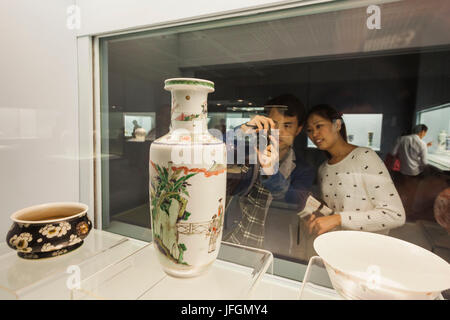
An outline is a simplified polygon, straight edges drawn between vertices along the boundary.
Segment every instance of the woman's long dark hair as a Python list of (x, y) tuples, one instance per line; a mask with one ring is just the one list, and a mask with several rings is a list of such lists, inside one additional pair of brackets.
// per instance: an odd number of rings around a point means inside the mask
[[(331, 106), (327, 104), (319, 104), (311, 108), (307, 114), (306, 119), (306, 123), (312, 115), (317, 115), (332, 122), (336, 120), (341, 120), (341, 128), (339, 132), (344, 141), (347, 142), (347, 136), (346, 127), (343, 119), (341, 113)], [(331, 156), (327, 151), (326, 153), (328, 158), (331, 158)]]

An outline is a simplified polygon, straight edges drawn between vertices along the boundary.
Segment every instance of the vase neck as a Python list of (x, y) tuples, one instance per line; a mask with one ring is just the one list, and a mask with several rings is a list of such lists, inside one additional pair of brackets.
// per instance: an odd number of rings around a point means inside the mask
[(181, 129), (191, 132), (205, 132), (208, 130), (207, 125), (207, 90), (200, 88), (195, 88), (191, 90), (183, 89), (172, 89), (171, 92), (172, 97), (171, 106), (171, 124), (170, 131)]

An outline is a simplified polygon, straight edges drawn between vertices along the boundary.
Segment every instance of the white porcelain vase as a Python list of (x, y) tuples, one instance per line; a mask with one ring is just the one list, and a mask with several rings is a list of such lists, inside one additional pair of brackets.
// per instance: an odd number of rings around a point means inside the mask
[(137, 141), (141, 141), (141, 142), (145, 141), (147, 132), (146, 131), (144, 128), (139, 128), (135, 130), (135, 140)]
[(216, 259), (220, 246), (223, 228), (226, 187), (226, 151), (224, 141), (210, 134), (207, 127), (207, 94), (214, 91), (214, 83), (207, 80), (188, 78), (174, 78), (165, 81), (165, 90), (171, 91), (171, 124), (169, 133), (153, 142), (150, 148), (150, 210), (154, 244), (160, 263), (167, 274), (177, 277), (192, 277), (202, 274)]

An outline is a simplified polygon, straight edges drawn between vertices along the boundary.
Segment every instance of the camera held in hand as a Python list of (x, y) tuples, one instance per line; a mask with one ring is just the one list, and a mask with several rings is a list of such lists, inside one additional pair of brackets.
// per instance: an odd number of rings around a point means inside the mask
[(270, 126), (268, 130), (262, 130), (257, 133), (256, 146), (257, 149), (262, 152), (263, 151), (267, 148), (270, 143), (270, 139), (271, 131)]

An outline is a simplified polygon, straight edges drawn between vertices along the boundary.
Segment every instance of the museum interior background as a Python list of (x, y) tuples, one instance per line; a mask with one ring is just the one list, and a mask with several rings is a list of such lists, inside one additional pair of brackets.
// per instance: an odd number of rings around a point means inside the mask
[[(216, 91), (208, 96), (209, 127), (223, 130), (233, 128), (259, 113), (267, 100), (280, 94), (291, 93), (299, 97), (308, 108), (320, 103), (332, 104), (349, 118), (348, 129), (359, 145), (367, 146), (367, 130), (374, 132), (372, 146), (382, 159), (386, 158), (398, 137), (410, 131), (422, 118), (430, 129), (424, 140), (434, 144), (429, 149), (429, 154), (436, 154), (438, 135), (443, 131), (450, 133), (450, 23), (443, 12), (434, 14), (433, 24), (428, 20), (432, 15), (429, 8), (412, 8), (399, 4), (388, 4), (383, 7), (384, 27), (375, 34), (364, 27), (364, 16), (359, 8), (274, 19), (251, 23), (239, 20), (225, 26), (199, 25), (107, 38), (101, 42), (102, 104), (102, 154), (108, 155), (102, 161), (103, 228), (107, 230), (114, 224), (121, 223), (150, 228), (148, 200), (148, 155), (151, 142), (166, 133), (169, 125), (170, 93), (163, 90), (164, 79), (175, 77), (193, 77), (211, 80), (215, 83)], [(415, 243), (435, 252), (450, 262), (450, 237), (434, 218), (433, 207), (436, 196), (449, 185), (450, 152), (438, 153), (440, 160), (432, 166), (420, 185), (414, 202), (406, 213), (407, 219), (405, 226), (391, 231), (390, 235)], [(264, 247), (283, 259), (304, 262), (296, 237), (298, 219), (295, 212), (285, 204), (274, 202), (267, 218)], [(295, 141), (295, 151), (316, 169), (325, 159), (324, 154), (308, 144), (306, 136), (303, 132)], [(239, 220), (240, 212), (233, 198), (226, 210), (225, 233), (233, 228)], [(146, 141), (140, 141), (132, 135), (134, 119), (147, 131)], [(429, 112), (427, 118), (421, 112), (435, 110), (436, 116)]]

